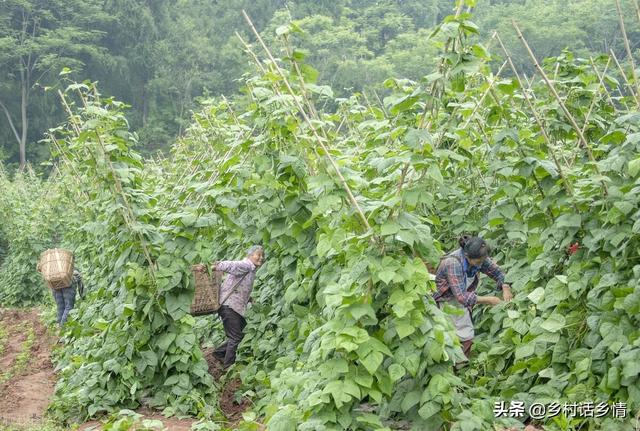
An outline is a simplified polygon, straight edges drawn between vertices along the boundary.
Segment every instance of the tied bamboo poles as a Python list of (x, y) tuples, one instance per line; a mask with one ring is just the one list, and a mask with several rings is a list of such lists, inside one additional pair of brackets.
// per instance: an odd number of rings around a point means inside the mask
[[(111, 161), (106, 155), (106, 150), (101, 137), (97, 131), (95, 134), (103, 156), (107, 161), (108, 167), (114, 179), (114, 186), (115, 190), (114, 197), (118, 195), (122, 198), (126, 209), (122, 211), (122, 215), (128, 228), (138, 236), (146, 259), (149, 265), (151, 278), (155, 279), (155, 264), (152, 258), (146, 241), (144, 237), (140, 232), (135, 230), (133, 225), (136, 219), (128, 199), (125, 193), (120, 180)], [(76, 122), (78, 118), (73, 113), (63, 93), (58, 89), (58, 93), (67, 112), (70, 118), (73, 129), (77, 136), (80, 136), (81, 132)], [(79, 94), (85, 109), (88, 107), (87, 102), (84, 96)], [(96, 159), (90, 151), (89, 155)]]
[[(564, 102), (558, 93), (553, 84), (540, 65), (516, 22), (512, 20), (512, 24), (520, 40), (534, 63), (535, 67), (541, 75), (546, 84), (554, 97), (559, 104), (565, 116), (566, 116), (577, 135), (580, 143), (586, 151), (589, 159), (592, 163), (597, 174), (600, 175), (600, 171), (597, 165), (597, 163), (582, 131), (572, 114), (568, 110)], [(606, 197), (608, 194), (608, 188), (603, 179), (602, 181), (603, 190)]]
[(500, 45), (520, 86), (523, 90), (522, 93), (534, 117), (544, 139), (552, 159), (557, 169), (565, 189), (569, 196), (573, 196), (573, 189), (564, 172), (553, 149), (553, 146), (550, 138), (546, 131), (546, 129), (542, 120), (524, 86), (521, 78), (513, 61), (509, 52), (503, 43), (497, 32), (495, 34)]
[(307, 113), (296, 96), (286, 76), (277, 63), (271, 52), (260, 35), (247, 13), (243, 10), (242, 12), (244, 17), (254, 34), (275, 68), (280, 78), (282, 78), (285, 85), (291, 96), (296, 107), (311, 130), (314, 137), (324, 152), (341, 183), (348, 197), (350, 202), (355, 209), (367, 231), (372, 231), (372, 228), (367, 219), (363, 211), (357, 201), (334, 159), (331, 155), (328, 148), (319, 135), (317, 128), (313, 124)]
[[(620, 28), (622, 34), (625, 47), (629, 61), (630, 62), (633, 80), (635, 86), (634, 97), (636, 99), (636, 103), (640, 106), (640, 92), (637, 75), (635, 68), (635, 64), (631, 50), (629, 40), (626, 31), (621, 7), (620, 0), (616, 0), (616, 7), (618, 15)], [(638, 11), (637, 4), (636, 5), (636, 11)]]

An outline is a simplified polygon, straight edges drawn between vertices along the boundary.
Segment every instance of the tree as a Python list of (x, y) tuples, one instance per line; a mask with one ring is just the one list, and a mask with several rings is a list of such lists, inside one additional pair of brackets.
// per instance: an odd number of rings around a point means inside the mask
[(0, 74), (3, 78), (3, 83), (0, 87), (0, 106), (19, 149), (20, 170), (24, 168), (27, 160), (26, 146), (29, 138), (30, 112), (34, 88), (56, 80), (57, 73), (63, 66), (80, 69), (88, 58), (103, 55), (102, 50), (94, 44), (100, 40), (102, 33), (93, 29), (97, 22), (106, 19), (95, 0), (7, 0), (0, 3)]

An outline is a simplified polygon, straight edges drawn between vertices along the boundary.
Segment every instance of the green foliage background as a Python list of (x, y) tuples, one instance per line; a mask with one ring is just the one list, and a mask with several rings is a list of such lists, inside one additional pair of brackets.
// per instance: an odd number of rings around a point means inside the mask
[[(132, 129), (139, 134), (137, 150), (144, 154), (168, 150), (172, 141), (188, 127), (192, 113), (200, 109), (199, 98), (223, 94), (230, 98), (238, 96), (242, 75), (253, 70), (235, 33), (249, 40), (251, 36), (240, 11), (247, 10), (260, 31), (272, 36), (276, 27), (294, 18), (307, 33), (297, 43), (307, 54), (307, 62), (317, 69), (319, 83), (331, 86), (339, 97), (366, 90), (371, 101), (389, 94), (379, 83), (392, 76), (417, 80), (433, 72), (441, 42), (426, 38), (438, 23), (453, 10), (452, 0), (391, 0), (379, 1), (345, 0), (333, 1), (231, 0), (220, 2), (194, 0), (145, 2), (140, 0), (76, 1), (6, 0), (0, 6), (0, 99), (21, 135), (21, 72), (30, 64), (30, 79), (24, 87), (29, 90), (28, 100), (27, 161), (39, 162), (48, 158), (48, 147), (39, 141), (46, 130), (56, 125), (66, 117), (55, 92), (47, 88), (62, 88), (58, 73), (65, 65), (74, 71), (73, 79), (98, 81), (102, 91), (133, 106), (127, 115)], [(513, 53), (518, 69), (529, 74), (535, 69), (510, 28), (511, 19), (518, 20), (539, 58), (558, 55), (566, 46), (586, 57), (612, 51), (622, 60), (626, 57), (613, 0), (586, 0), (567, 2), (552, 0), (486, 0), (475, 3), (476, 22), (485, 32), (477, 37), (486, 43), (493, 29), (498, 30)], [(0, 123), (0, 159), (13, 168), (18, 161), (18, 145), (3, 110)], [(633, 0), (623, 0), (622, 4), (632, 48), (635, 52), (640, 35), (636, 21)], [(33, 28), (33, 32), (23, 32), (23, 28)]]
[[(548, 430), (633, 429), (640, 402), (639, 262), (640, 120), (637, 101), (607, 56), (586, 60), (567, 51), (543, 62), (561, 101), (539, 77), (525, 88), (517, 77), (496, 77), (491, 71), (492, 62), (505, 60), (499, 50), (476, 43), (477, 27), (467, 14), (445, 17), (434, 36), (442, 45), (434, 73), (417, 80), (388, 79), (380, 101), (356, 93), (340, 94), (323, 84), (296, 44), (305, 38), (297, 23), (276, 27), (269, 46), (282, 46), (286, 56), (274, 63), (255, 46), (256, 72), (245, 77), (238, 99), (210, 98), (165, 158), (145, 159), (135, 150), (139, 137), (129, 129), (122, 103), (100, 96), (92, 84), (72, 84), (63, 95), (72, 115), (48, 139), (60, 169), (50, 186), (64, 212), (64, 239), (89, 271), (90, 296), (72, 314), (57, 361), (60, 373), (51, 413), (61, 421), (143, 405), (215, 419), (218, 390), (208, 374), (199, 343), (221, 337), (209, 318), (193, 318), (187, 314), (193, 290), (189, 266), (198, 262), (240, 257), (249, 244), (263, 242), (269, 259), (259, 273), (240, 363), (235, 368), (253, 405), (239, 429), (254, 430), (264, 423), (272, 430), (391, 430), (404, 424), (413, 429), (481, 430), (522, 424), (514, 418), (494, 418), (494, 401), (556, 402), (615, 401), (628, 403), (629, 417), (624, 420), (552, 418), (542, 421)], [(430, 298), (435, 286), (423, 263), (434, 265), (462, 232), (477, 232), (490, 239), (516, 293), (513, 303), (474, 310), (478, 336), (472, 364), (456, 375), (452, 365), (463, 356), (451, 322)], [(26, 199), (20, 177), (11, 181), (5, 174), (2, 185), (13, 190), (13, 200)], [(579, 242), (577, 254), (567, 254), (568, 245)]]

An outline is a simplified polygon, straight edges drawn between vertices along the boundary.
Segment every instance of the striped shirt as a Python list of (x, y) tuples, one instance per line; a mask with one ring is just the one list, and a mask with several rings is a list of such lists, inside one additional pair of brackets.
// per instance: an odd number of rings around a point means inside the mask
[(472, 284), (467, 289), (467, 278), (476, 277), (478, 272), (482, 272), (492, 278), (497, 284), (498, 290), (500, 290), (504, 281), (505, 275), (498, 265), (489, 258), (486, 258), (480, 266), (471, 266), (466, 258), (462, 249), (458, 249), (442, 259), (436, 272), (436, 281), (437, 290), (433, 295), (434, 300), (438, 302), (444, 302), (454, 298), (461, 304), (466, 307), (473, 307), (477, 301), (477, 297), (475, 290), (478, 284), (477, 277)]
[(228, 299), (222, 304), (228, 306), (242, 316), (244, 316), (253, 286), (257, 268), (249, 258), (238, 261), (221, 261), (216, 264), (215, 270), (224, 272), (228, 274), (220, 289), (220, 300)]

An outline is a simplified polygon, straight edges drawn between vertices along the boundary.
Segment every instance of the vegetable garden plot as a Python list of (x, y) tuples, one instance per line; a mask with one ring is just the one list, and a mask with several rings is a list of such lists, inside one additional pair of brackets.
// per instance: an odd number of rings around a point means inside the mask
[[(240, 255), (249, 243), (263, 242), (269, 259), (258, 274), (256, 297), (237, 369), (253, 405), (240, 429), (256, 429), (263, 423), (271, 430), (394, 429), (402, 419), (415, 429), (481, 430), (518, 425), (532, 418), (495, 417), (495, 402), (626, 402), (627, 418), (567, 418), (560, 416), (532, 420), (551, 429), (633, 429), (640, 401), (638, 390), (639, 232), (638, 212), (640, 161), (638, 138), (640, 119), (633, 95), (607, 70), (609, 59), (582, 60), (568, 53), (546, 61), (546, 68), (558, 71), (550, 85), (535, 79), (531, 88), (523, 88), (523, 78), (491, 75), (487, 48), (467, 42), (477, 30), (466, 15), (448, 18), (439, 28), (446, 46), (438, 71), (421, 81), (389, 80), (383, 105), (371, 105), (361, 96), (335, 100), (330, 89), (313, 83), (302, 55), (290, 47), (297, 27), (279, 28), (286, 59), (258, 62), (258, 75), (247, 78), (243, 99), (211, 103), (195, 116), (192, 127), (166, 160), (144, 161), (134, 150), (136, 136), (128, 131), (120, 103), (101, 98), (89, 84), (74, 84), (63, 96), (71, 117), (68, 124), (51, 133), (61, 164), (57, 182), (69, 208), (65, 239), (91, 271), (93, 290), (68, 326), (66, 348), (57, 359), (61, 374), (52, 411), (61, 418), (86, 416), (143, 403), (174, 413), (214, 416), (217, 394), (199, 346), (198, 320), (188, 315), (192, 294), (190, 264)], [(435, 285), (422, 260), (434, 265), (460, 232), (479, 232), (496, 244), (498, 261), (508, 270), (516, 301), (474, 313), (480, 336), (470, 365), (457, 375), (451, 366), (463, 356), (451, 323), (430, 298)], [(336, 106), (334, 111), (321, 111), (316, 106)]]

